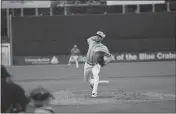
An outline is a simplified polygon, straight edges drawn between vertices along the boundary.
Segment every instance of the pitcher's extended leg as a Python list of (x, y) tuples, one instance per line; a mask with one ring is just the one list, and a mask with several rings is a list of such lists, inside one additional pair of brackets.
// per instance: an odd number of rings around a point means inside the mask
[[(98, 64), (94, 66), (92, 70), (93, 75), (94, 79), (94, 84), (93, 88), (92, 95), (94, 94), (97, 94), (97, 92), (99, 81), (99, 75), (101, 66)], [(97, 95), (95, 95), (95, 96), (96, 96)]]

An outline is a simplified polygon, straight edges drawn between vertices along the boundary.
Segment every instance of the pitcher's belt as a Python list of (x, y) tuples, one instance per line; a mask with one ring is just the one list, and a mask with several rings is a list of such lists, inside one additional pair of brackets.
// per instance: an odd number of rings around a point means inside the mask
[(86, 61), (86, 63), (92, 66), (96, 64), (94, 63), (90, 63)]

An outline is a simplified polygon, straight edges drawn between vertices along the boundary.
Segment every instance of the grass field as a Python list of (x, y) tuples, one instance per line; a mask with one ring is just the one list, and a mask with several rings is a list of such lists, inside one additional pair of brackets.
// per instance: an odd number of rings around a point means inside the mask
[(104, 112), (108, 113), (112, 112), (116, 113), (121, 112), (168, 112), (175, 112), (175, 75), (176, 77), (175, 68), (175, 62), (171, 61), (169, 62), (152, 62), (118, 63), (114, 63), (110, 64), (102, 69), (100, 75), (100, 80), (108, 80), (111, 82), (108, 84), (101, 84), (99, 87), (99, 97), (95, 98), (90, 97), (91, 93), (91, 89), (83, 80), (83, 63), (77, 70), (73, 64), (70, 68), (66, 68), (66, 65), (55, 65), (33, 66), (16, 66), (8, 67), (8, 71), (12, 74), (15, 81), (23, 87), (26, 91), (28, 93), (31, 89), (41, 85), (50, 90), (54, 95), (56, 99), (51, 102), (56, 112), (61, 113), (75, 113), (80, 112), (84, 113), (89, 112)]

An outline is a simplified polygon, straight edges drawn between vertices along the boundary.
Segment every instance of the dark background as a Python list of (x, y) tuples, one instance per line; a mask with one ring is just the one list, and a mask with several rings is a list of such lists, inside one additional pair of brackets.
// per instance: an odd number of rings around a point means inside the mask
[(53, 16), (31, 17), (12, 17), (13, 39), (13, 52), (14, 56), (44, 56), (48, 55), (69, 54), (71, 49), (76, 43), (84, 55), (87, 51), (88, 47), (86, 39), (94, 35), (98, 30), (102, 30), (107, 36), (103, 43), (107, 45), (111, 53), (124, 52), (143, 52), (166, 51), (171, 51), (175, 50), (175, 36), (176, 26), (175, 22), (176, 12), (164, 12), (162, 13), (156, 13), (134, 14), (129, 14), (123, 15), (119, 14), (99, 15), (85, 15), (63, 16)]

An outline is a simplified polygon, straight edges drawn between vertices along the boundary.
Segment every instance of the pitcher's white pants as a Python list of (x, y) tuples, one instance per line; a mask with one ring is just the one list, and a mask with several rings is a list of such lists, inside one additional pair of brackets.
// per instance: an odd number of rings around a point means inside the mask
[(92, 93), (97, 93), (98, 86), (99, 82), (99, 75), (101, 67), (99, 64), (93, 65), (93, 66), (88, 64), (87, 61), (84, 66), (84, 81), (88, 82), (89, 84), (93, 84), (93, 89)]

